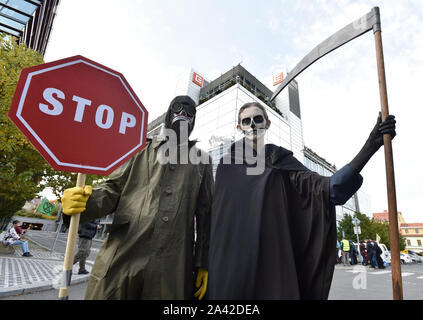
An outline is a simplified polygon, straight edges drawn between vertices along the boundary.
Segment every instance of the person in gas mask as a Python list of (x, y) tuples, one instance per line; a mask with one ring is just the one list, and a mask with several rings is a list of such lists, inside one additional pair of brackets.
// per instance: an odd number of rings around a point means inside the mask
[[(245, 135), (242, 139), (232, 144), (227, 155), (222, 158), (217, 168), (212, 208), (210, 248), (209, 249), (209, 278), (208, 299), (250, 300), (255, 299), (327, 299), (332, 279), (335, 262), (336, 230), (335, 205), (344, 204), (360, 187), (363, 179), (359, 173), (371, 157), (383, 144), (383, 134), (395, 135), (395, 116), (389, 116), (382, 124), (380, 115), (375, 126), (362, 149), (353, 160), (330, 177), (321, 176), (309, 170), (293, 157), (293, 153), (281, 147), (264, 142), (265, 132), (271, 125), (265, 109), (260, 103), (253, 102), (244, 104), (239, 112), (237, 129)], [(260, 161), (264, 162), (263, 169), (256, 172), (248, 170), (255, 166), (259, 166)], [(256, 163), (251, 162), (255, 157)]]
[[(114, 172), (106, 182), (98, 187), (73, 188), (65, 190), (62, 199), (63, 212), (67, 215), (81, 213), (81, 222), (88, 221), (114, 213), (114, 219), (110, 229), (110, 233), (99, 253), (90, 276), (85, 299), (182, 299), (203, 298), (207, 288), (208, 248), (213, 180), (211, 163), (161, 163), (158, 158), (159, 148), (169, 140), (167, 136), (159, 135), (147, 140), (146, 147)], [(196, 110), (195, 102), (189, 96), (178, 96), (171, 101), (165, 120), (165, 129), (174, 132), (177, 141), (173, 148), (179, 149), (183, 145), (188, 145), (189, 149), (195, 148), (195, 142), (188, 141), (188, 136), (194, 127)], [(185, 135), (180, 133), (182, 127), (189, 129)]]

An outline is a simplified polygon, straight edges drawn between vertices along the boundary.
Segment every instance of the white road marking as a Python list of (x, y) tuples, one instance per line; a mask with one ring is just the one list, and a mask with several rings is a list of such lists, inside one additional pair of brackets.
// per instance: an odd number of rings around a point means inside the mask
[(415, 274), (416, 273), (411, 273), (403, 272), (402, 275), (402, 277), (405, 277), (410, 276)]
[(383, 274), (387, 274), (392, 272), (390, 271), (384, 270), (386, 271), (381, 271), (369, 272), (369, 274), (378, 275)]

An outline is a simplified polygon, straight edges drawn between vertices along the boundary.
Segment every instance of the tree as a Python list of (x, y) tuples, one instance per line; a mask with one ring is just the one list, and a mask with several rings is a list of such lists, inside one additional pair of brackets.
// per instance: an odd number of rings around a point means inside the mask
[[(61, 196), (62, 196), (65, 189), (75, 187), (77, 178), (77, 173), (68, 172), (60, 171), (55, 171), (50, 167), (48, 167), (44, 176), (40, 184), (42, 189), (46, 188), (50, 188), (56, 197), (60, 200)], [(87, 175), (86, 178), (85, 184), (94, 186), (99, 184), (103, 182), (107, 179), (107, 176), (91, 175)]]
[[(28, 67), (44, 63), (42, 55), (36, 51), (28, 48), (24, 44), (18, 45), (16, 39), (0, 32), (0, 179), (0, 227), (4, 226), (13, 214), (23, 207), (26, 201), (30, 200), (47, 187), (51, 188), (59, 200), (65, 189), (75, 186), (77, 173), (54, 171), (40, 154), (12, 122), (8, 117), (8, 113), (21, 70)], [(92, 175), (87, 177), (86, 184), (96, 185), (106, 179), (102, 176)]]
[(342, 220), (338, 223), (338, 239), (342, 239), (344, 237), (347, 239), (351, 239), (351, 240), (355, 238), (354, 231), (353, 216), (352, 216), (348, 214), (344, 214), (344, 216)]
[(23, 45), (18, 45), (15, 38), (0, 33), (0, 175), (1, 179), (0, 190), (0, 217), (7, 219), (23, 206), (26, 200), (31, 199), (41, 190), (39, 184), (48, 165), (42, 157), (34, 148), (26, 138), (8, 118), (8, 112), (19, 77), (21, 69), (43, 63), (43, 58), (41, 54)]

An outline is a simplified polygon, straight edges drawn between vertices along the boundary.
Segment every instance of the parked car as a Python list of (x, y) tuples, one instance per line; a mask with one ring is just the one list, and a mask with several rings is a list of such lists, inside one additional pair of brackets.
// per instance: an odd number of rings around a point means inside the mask
[(413, 262), (420, 263), (423, 261), (423, 258), (414, 253), (410, 253), (408, 254)]
[(423, 262), (423, 257), (416, 252), (412, 250), (406, 249), (404, 250), (402, 250), (401, 253), (408, 254), (411, 260), (416, 263), (420, 263)]
[(400, 252), (400, 258), (401, 264), (408, 264), (413, 263), (413, 262), (409, 255), (404, 253)]

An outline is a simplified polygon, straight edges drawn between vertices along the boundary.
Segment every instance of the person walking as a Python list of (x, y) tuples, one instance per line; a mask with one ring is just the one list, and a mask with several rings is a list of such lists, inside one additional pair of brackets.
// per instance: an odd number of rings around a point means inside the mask
[(378, 267), (377, 258), (377, 251), (376, 242), (373, 240), (371, 240), (372, 248), (373, 249), (372, 256), (372, 266), (373, 268), (377, 268)]
[(344, 266), (349, 265), (350, 265), (349, 257), (350, 251), (350, 244), (348, 240), (344, 238), (343, 238), (341, 242), (342, 258), (343, 264)]
[(362, 265), (365, 266), (367, 265), (367, 255), (366, 248), (363, 242), (363, 240), (360, 240), (359, 248), (361, 256), (362, 256)]
[(22, 238), (20, 234), (18, 234), (16, 230), (19, 226), (19, 221), (15, 219), (12, 223), (12, 227), (9, 228), (4, 237), (3, 244), (6, 246), (10, 245), (12, 246), (21, 245), (21, 247), (23, 254), (22, 256), (26, 257), (30, 257), (33, 255), (29, 252), (28, 245), (28, 241), (22, 240)]
[(368, 239), (366, 243), (367, 259), (367, 265), (370, 265), (370, 267), (374, 267), (372, 265), (373, 247), (371, 241), (371, 239)]
[(79, 263), (79, 270), (78, 274), (86, 274), (90, 273), (86, 270), (85, 263), (86, 265), (86, 260), (90, 254), (92, 243), (92, 239), (95, 235), (98, 229), (100, 220), (96, 218), (96, 220), (89, 222), (82, 223), (79, 225), (78, 236), (79, 234), (78, 251), (74, 258), (73, 264)]
[(340, 252), (341, 250), (341, 244), (339, 240), (337, 238), (336, 245), (336, 263), (338, 264), (342, 263), (341, 258)]

